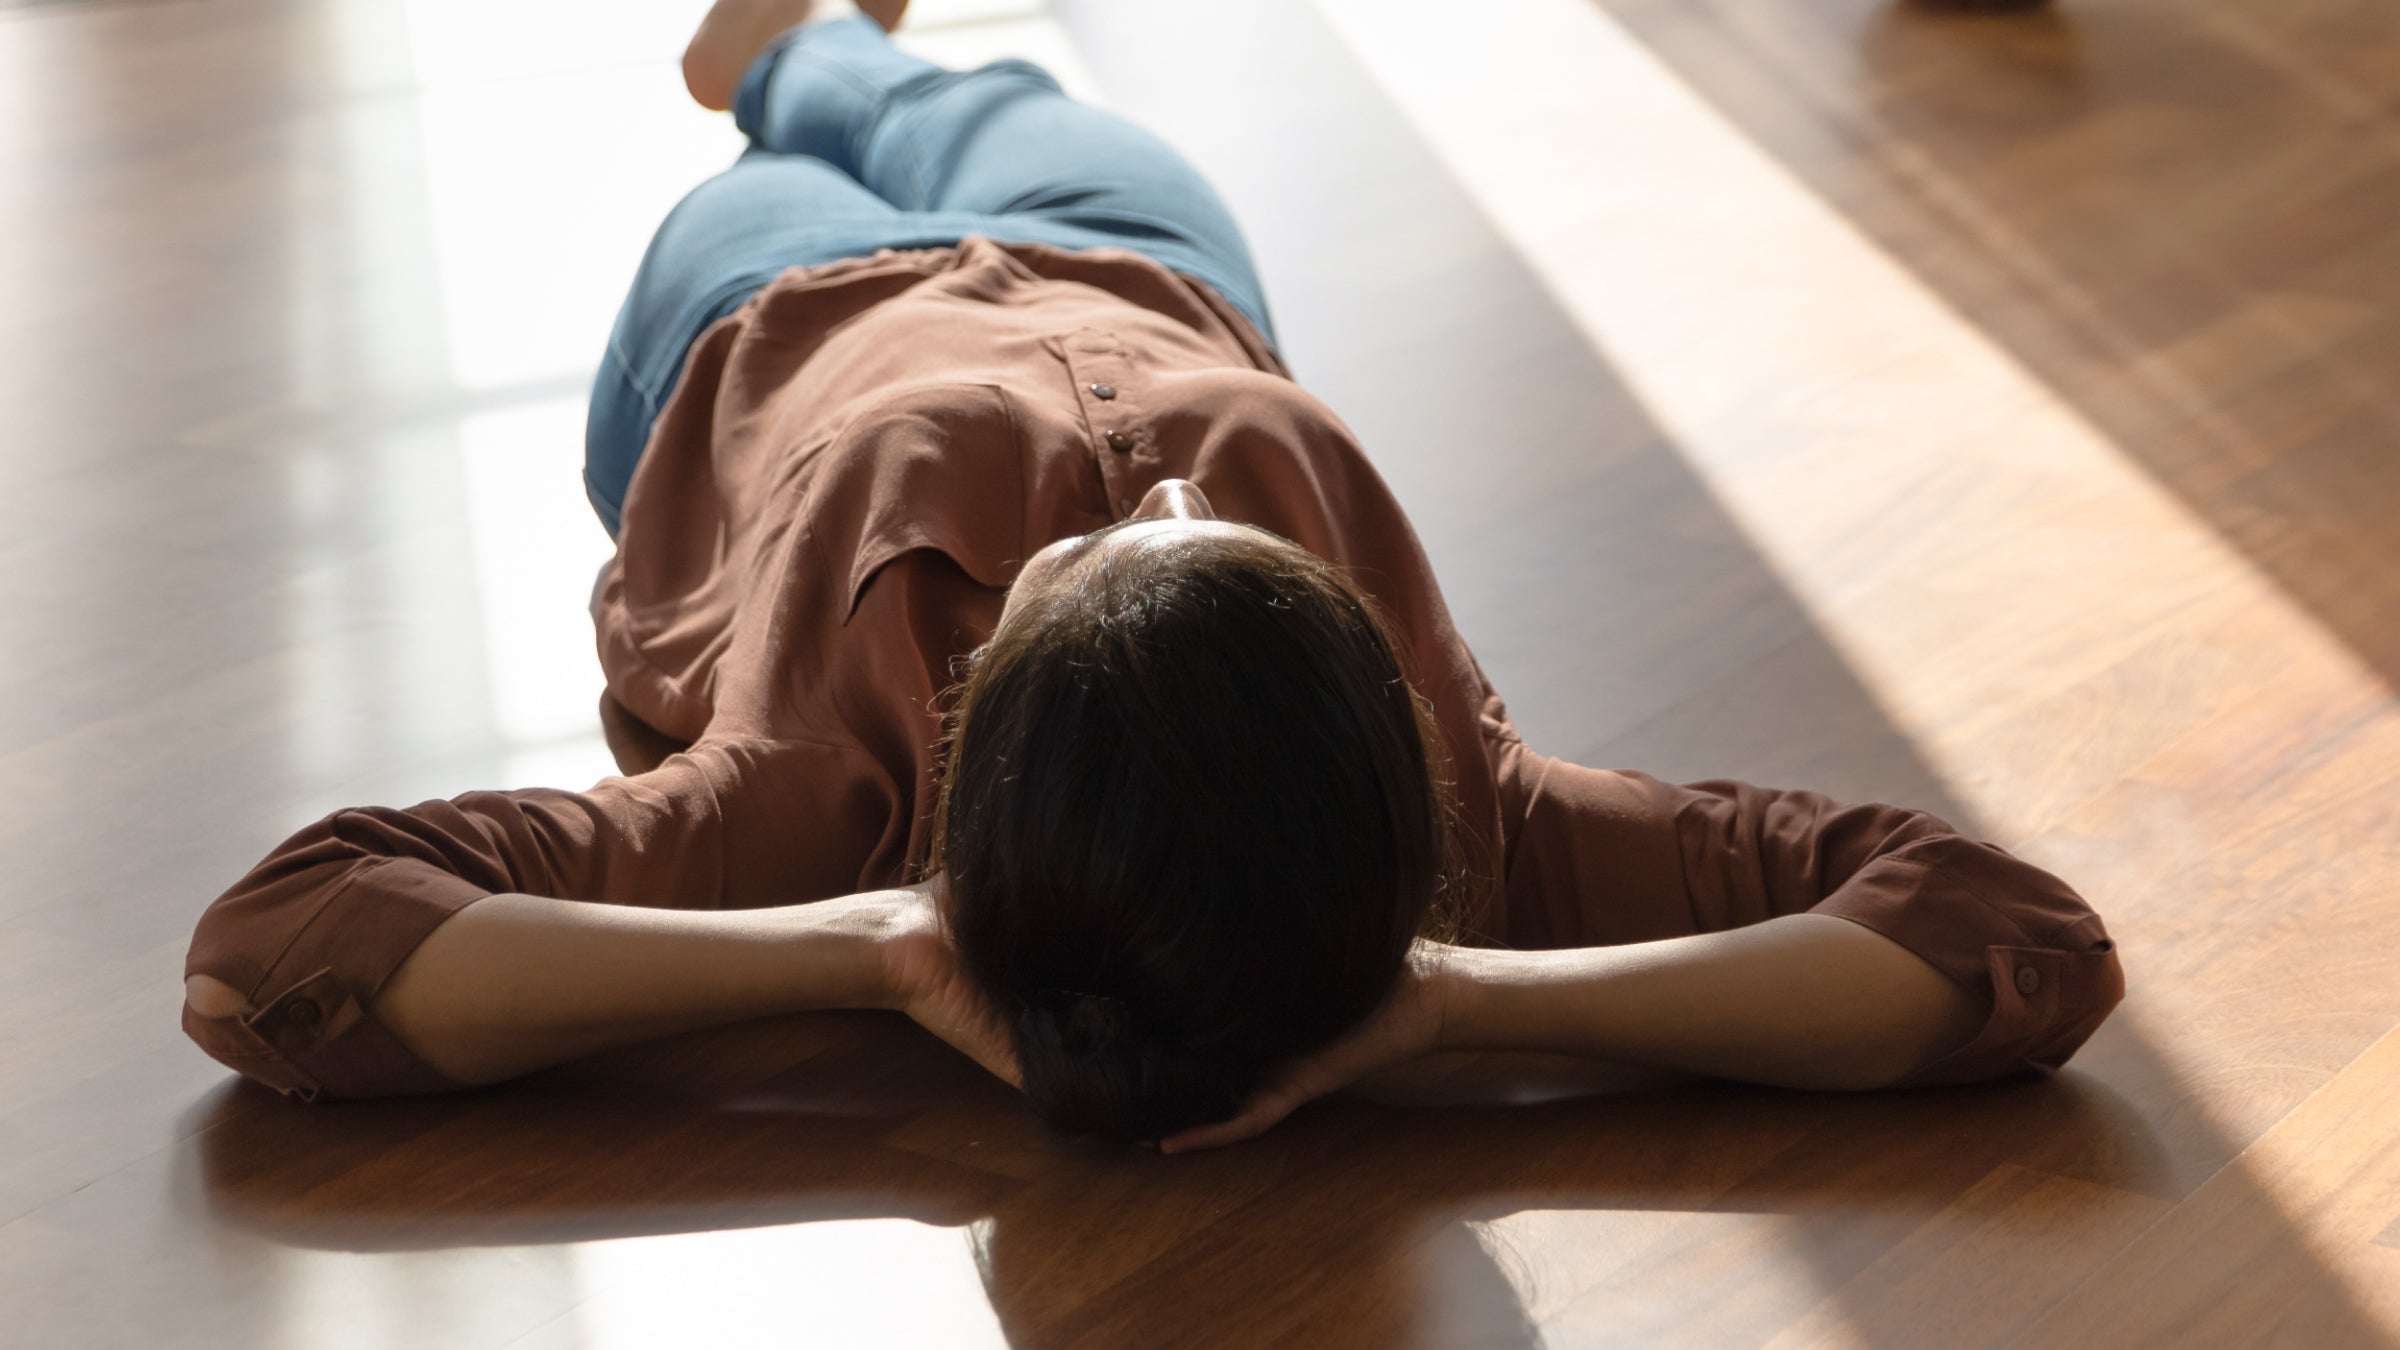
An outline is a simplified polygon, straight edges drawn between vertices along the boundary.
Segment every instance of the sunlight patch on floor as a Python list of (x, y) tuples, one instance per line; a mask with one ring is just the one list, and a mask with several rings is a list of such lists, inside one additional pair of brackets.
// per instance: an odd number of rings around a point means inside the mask
[[(398, 81), (413, 86), (421, 141), (423, 213), (433, 240), (441, 348), (456, 389), (491, 391), (589, 375), (651, 232), (683, 193), (732, 161), (744, 142), (727, 117), (702, 110), (684, 94), (676, 61), (704, 4), (532, 4), (494, 9), (465, 0), (405, 0), (405, 61), (373, 10), (355, 11), (345, 48), (359, 82)], [(496, 733), (508, 747), (503, 784), (581, 789), (614, 769), (593, 719), (601, 679), (585, 607), (594, 573), (611, 551), (580, 490), (584, 401), (579, 399), (536, 403), (467, 417), (456, 425)], [(954, 68), (1014, 55), (1044, 63), (1070, 91), (1087, 96), (1094, 86), (1066, 34), (1037, 0), (932, 0), (915, 6), (900, 45)], [(391, 213), (359, 213), (371, 227)]]
[(1321, 11), (1647, 409), (1902, 731), (1997, 838), (2022, 841), (2043, 831), (2263, 682), (2305, 667), (2365, 698), (2382, 692), (2374, 674), (2047, 387), (1702, 100), (1598, 6), (1578, 0), (1511, 0), (1462, 18), (1453, 4), (1318, 0)]
[(494, 7), (465, 0), (408, 0), (403, 10), (423, 142), (424, 190), (440, 266), (440, 294), (453, 377), (463, 389), (500, 387), (593, 367), (652, 230), (685, 191), (732, 163), (744, 144), (729, 118), (700, 109), (684, 92), (677, 64), (683, 42), (704, 6), (692, 4), (586, 6), (554, 3)]
[(586, 502), (570, 489), (578, 480), (584, 405), (578, 398), (469, 417), (457, 433), (471, 528), (495, 733), (510, 747), (503, 781), (507, 787), (542, 785), (581, 790), (616, 770), (596, 721), (595, 704), (603, 682), (590, 619), (584, 607), (595, 576), (614, 549)]
[[(2301, 686), (2393, 733), (2399, 717), (2379, 676), (2049, 388), (1720, 115), (1599, 7), (1581, 0), (1510, 0), (1460, 20), (1455, 6), (1411, 0), (1315, 0), (1334, 27), (1674, 443), (1882, 708), (1992, 836), (2015, 847), (2067, 826), (2076, 811), (2164, 756), (2234, 755), (2209, 736), (2261, 688)], [(1546, 1254), (1607, 1238), (1615, 1216), (1530, 1212), (1493, 1223), (1485, 1236)], [(2170, 1063), (2200, 1062), (2161, 1027), (2144, 1037)], [(1556, 1299), (1558, 1270), (1528, 1272), (1528, 1305)], [(2289, 1206), (2282, 1222), (2322, 1246), (2306, 1208)], [(2194, 818), (2190, 852), (2221, 846)], [(2295, 777), (2285, 793), (2333, 789)]]
[(1003, 1346), (1007, 1343), (982, 1283), (966, 1231), (898, 1219), (859, 1219), (707, 1233), (581, 1243), (570, 1249), (577, 1278), (588, 1297), (569, 1317), (520, 1343), (525, 1346), (632, 1347), (703, 1345), (718, 1348), (813, 1345), (895, 1348)]

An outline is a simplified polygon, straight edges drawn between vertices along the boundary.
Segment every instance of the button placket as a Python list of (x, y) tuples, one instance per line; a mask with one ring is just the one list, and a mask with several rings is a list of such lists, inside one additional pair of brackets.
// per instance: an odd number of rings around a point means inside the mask
[(1062, 344), (1106, 496), (1119, 516), (1129, 515), (1137, 506), (1148, 485), (1143, 480), (1149, 457), (1138, 395), (1132, 384), (1129, 360), (1113, 336), (1086, 329)]

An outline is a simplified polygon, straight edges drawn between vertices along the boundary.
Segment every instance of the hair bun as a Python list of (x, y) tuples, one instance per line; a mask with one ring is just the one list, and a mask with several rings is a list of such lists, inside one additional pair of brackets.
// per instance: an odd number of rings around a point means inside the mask
[(1139, 1038), (1131, 1006), (1116, 996), (1069, 989), (1050, 988), (1037, 991), (1029, 1001), (1028, 1013), (1053, 1021), (1065, 1049), (1086, 1054), (1104, 1054), (1131, 1047)]
[(1123, 998), (1083, 991), (1045, 988), (1027, 998), (1015, 1029), (1022, 1076), (1032, 1106), (1046, 1121), (1065, 1132), (1123, 1139), (1155, 1139), (1187, 1126), (1230, 1118), (1248, 1085), (1236, 1064), (1221, 1057), (1202, 1055), (1155, 1037)]

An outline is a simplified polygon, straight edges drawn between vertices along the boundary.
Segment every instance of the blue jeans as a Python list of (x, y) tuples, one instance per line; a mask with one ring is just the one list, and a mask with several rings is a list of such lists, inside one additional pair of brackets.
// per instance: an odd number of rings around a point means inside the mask
[(1273, 340), (1266, 307), (1250, 255), (1227, 208), (1206, 181), (1165, 142), (1120, 118), (1076, 103), (1038, 66), (1015, 59), (956, 73), (900, 53), (864, 15), (804, 25), (779, 36), (755, 59), (741, 84), (733, 113), (751, 143), (735, 164), (688, 193), (663, 222), (639, 267), (595, 380), (587, 425), (586, 494), (614, 538), (626, 487), (693, 340), (785, 269), (875, 253), (956, 243), (968, 235), (1070, 248), (1125, 247), (1207, 284)]

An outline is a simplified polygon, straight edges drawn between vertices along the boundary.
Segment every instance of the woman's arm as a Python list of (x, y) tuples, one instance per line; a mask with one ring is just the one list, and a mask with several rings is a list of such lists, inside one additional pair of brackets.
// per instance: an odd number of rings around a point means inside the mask
[(1798, 913), (1740, 929), (1612, 947), (1522, 952), (1419, 943), (1393, 994), (1369, 1021), (1322, 1051), (1281, 1068), (1229, 1121), (1188, 1130), (1161, 1142), (1168, 1153), (1220, 1146), (1262, 1133), (1300, 1105), (1388, 1067), (1431, 1053), (1451, 1050), (1544, 1051), (1805, 1089), (1862, 1090), (1883, 1087), (1973, 1039), (1989, 1014), (1977, 998), (1903, 947), (1846, 919)]
[(698, 1028), (793, 1011), (884, 1006), (886, 994), (877, 963), (878, 944), (898, 918), (888, 896), (870, 893), (808, 905), (716, 912), (633, 908), (515, 894), (496, 895), (469, 905), (434, 931), (399, 968), (373, 1005), (384, 1024), (427, 1063), (462, 1084), (489, 1083), (616, 1046)]
[[(447, 918), (405, 959), (369, 1006), (384, 1028), (433, 1069), (459, 1085), (490, 1083), (615, 1046), (742, 1019), (810, 1009), (885, 1006), (876, 960), (878, 940), (894, 920), (885, 898), (872, 893), (814, 904), (743, 911), (685, 911), (635, 908), (517, 894), (496, 894), (474, 901)], [(206, 975), (187, 979), (187, 997), (198, 1010), (219, 1017), (252, 1012), (237, 990)]]
[[(931, 887), (921, 885), (785, 907), (731, 911), (687, 911), (630, 907), (516, 894), (494, 894), (457, 910), (418, 945), (371, 1003), (377, 1021), (423, 1062), (460, 1086), (495, 1082), (599, 1051), (685, 1031), (788, 1012), (873, 1007), (908, 1012), (1003, 1077), (1014, 1077), (1003, 1035), (977, 1015), (938, 927)], [(234, 988), (205, 975), (187, 980), (187, 998), (207, 1016), (240, 1016), (251, 1011)]]
[(1971, 1040), (1989, 1015), (1982, 1001), (1905, 948), (1847, 919), (1803, 912), (1736, 929), (1613, 947), (1528, 952), (1450, 948), (1445, 962), (1448, 1015), (1436, 1048), (1530, 1050), (1571, 1054), (1789, 1087), (1850, 1091), (1883, 1087)]
[(2122, 999), (2123, 977), (2114, 945), (2090, 907), (2060, 880), (1923, 812), (1727, 782), (1675, 786), (1639, 774), (1596, 770), (1534, 755), (1510, 737), (1499, 748), (1505, 815), (1514, 822), (1499, 937), (1519, 951), (1421, 945), (1391, 1001), (1351, 1036), (1275, 1074), (1235, 1119), (1165, 1141), (1173, 1149), (1225, 1144), (1262, 1130), (1300, 1103), (1414, 1054), (1445, 1048), (1548, 1050), (1787, 1086), (1838, 1089), (1969, 1081), (2063, 1063)]
[[(849, 752), (817, 746), (743, 741), (701, 746), (638, 778), (610, 778), (579, 794), (542, 789), (471, 793), (406, 809), (366, 808), (337, 812), (289, 838), (209, 906), (199, 919), (186, 965), (185, 1030), (205, 1051), (254, 1080), (301, 1098), (380, 1096), (456, 1088), (461, 1080), (421, 1055), (385, 1015), (395, 980), (435, 987), (447, 1016), (481, 1018), (472, 999), (503, 999), (553, 980), (610, 1006), (558, 1008), (558, 1037), (598, 1037), (623, 999), (635, 1028), (699, 1018), (756, 988), (771, 963), (796, 960), (788, 929), (729, 912), (846, 895), (873, 884), (863, 843), (887, 835), (897, 806)], [(665, 943), (730, 961), (748, 985), (697, 984), (660, 997), (719, 1001), (640, 1003), (641, 986), (618, 980), (612, 954)], [(423, 976), (491, 950), (475, 979)], [(744, 944), (740, 958), (714, 950), (717, 941)], [(685, 919), (616, 912), (682, 910)], [(399, 1003), (405, 1018), (415, 997), (404, 986)]]
[[(2124, 979), (2116, 947), (2094, 909), (2063, 880), (1924, 811), (1725, 781), (1675, 785), (1635, 773), (1594, 770), (1512, 748), (1502, 758), (1510, 818), (1521, 821), (1511, 840), (1499, 945), (1524, 951), (1659, 946), (1667, 939), (1696, 939), (1687, 950), (1721, 954), (1743, 972), (1723, 990), (1837, 988), (1819, 969), (1850, 971), (1846, 958), (1780, 940), (1807, 927), (1780, 921), (1803, 916), (1861, 928), (1941, 974), (1986, 1015), (1973, 1035), (1909, 1066), (1894, 1081), (1915, 1085), (1972, 1081), (2062, 1066), (2123, 997)], [(1818, 924), (1831, 942), (1861, 935)], [(1882, 948), (1851, 941), (1854, 952), (1884, 954)], [(1680, 959), (1661, 977), (1686, 978)]]

